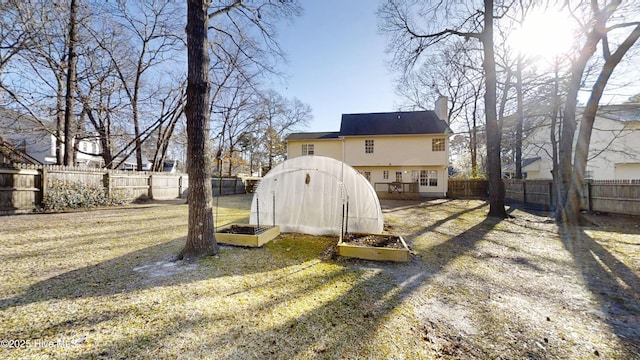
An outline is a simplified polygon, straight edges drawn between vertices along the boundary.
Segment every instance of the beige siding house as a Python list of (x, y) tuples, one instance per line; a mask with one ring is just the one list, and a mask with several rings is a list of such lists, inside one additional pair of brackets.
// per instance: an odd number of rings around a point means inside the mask
[(359, 171), (374, 187), (381, 197), (388, 194), (410, 194), (443, 197), (447, 192), (449, 142), (450, 128), (445, 120), (446, 116), (439, 117), (434, 111), (415, 111), (407, 112), (343, 114), (340, 131), (336, 132), (320, 132), (294, 133), (287, 137), (287, 157), (292, 158), (303, 155), (314, 155), (331, 157), (344, 162)]
[[(590, 146), (586, 172), (585, 177), (596, 180), (609, 180), (640, 179), (640, 104), (624, 104), (600, 106), (595, 121)], [(550, 127), (548, 123), (542, 123), (525, 141), (523, 145), (523, 172), (527, 179), (551, 179), (552, 161), (552, 146), (550, 140)]]

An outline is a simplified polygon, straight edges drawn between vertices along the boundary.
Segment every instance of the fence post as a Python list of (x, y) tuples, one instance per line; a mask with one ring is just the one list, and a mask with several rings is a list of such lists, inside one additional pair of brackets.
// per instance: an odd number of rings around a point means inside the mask
[(521, 181), (522, 185), (523, 197), (523, 203), (527, 204), (527, 199), (526, 184), (526, 180), (522, 179)]
[(107, 198), (111, 198), (112, 192), (111, 185), (110, 172), (108, 169), (107, 171), (103, 176), (103, 184)]
[(587, 195), (588, 207), (588, 211), (591, 212), (593, 211), (592, 198), (592, 193), (591, 195), (592, 189), (592, 184), (591, 180), (587, 180)]
[(147, 194), (150, 199), (153, 199), (153, 174), (149, 174), (148, 179), (147, 177), (148, 187), (148, 194)]
[(47, 169), (45, 165), (40, 168), (41, 172), (41, 187), (40, 191), (41, 191), (42, 200), (44, 200), (46, 195), (47, 195), (48, 189), (48, 178)]
[(555, 206), (554, 201), (553, 202), (554, 196), (553, 181), (551, 181), (548, 183), (549, 195), (549, 207), (551, 210), (555, 210)]

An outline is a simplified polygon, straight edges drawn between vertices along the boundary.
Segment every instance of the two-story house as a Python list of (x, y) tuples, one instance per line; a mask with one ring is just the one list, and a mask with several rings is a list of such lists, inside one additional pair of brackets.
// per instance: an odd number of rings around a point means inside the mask
[[(618, 105), (604, 105), (599, 107), (596, 117), (591, 138), (586, 172), (585, 177), (596, 180), (609, 180), (640, 179), (640, 116), (640, 103), (631, 103)], [(551, 179), (552, 161), (552, 145), (550, 139), (550, 126), (548, 121), (544, 121), (536, 127), (533, 133), (524, 140), (523, 147), (523, 159), (522, 170), (527, 179)], [(578, 120), (582, 109), (578, 109)]]
[(442, 97), (435, 107), (440, 111), (421, 111), (378, 113), (343, 114), (339, 132), (311, 132), (290, 134), (287, 138), (287, 157), (291, 158), (303, 155), (317, 155), (330, 157), (344, 162), (363, 174), (374, 186), (379, 196), (389, 193), (412, 193), (424, 196), (446, 196), (447, 189), (449, 153), (449, 136), (451, 132), (447, 120), (447, 107), (446, 98)]

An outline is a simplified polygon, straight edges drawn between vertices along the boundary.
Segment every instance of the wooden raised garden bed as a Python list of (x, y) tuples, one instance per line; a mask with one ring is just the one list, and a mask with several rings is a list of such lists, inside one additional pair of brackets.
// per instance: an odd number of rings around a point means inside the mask
[(408, 262), (410, 259), (410, 252), (403, 238), (398, 235), (382, 235), (353, 233), (349, 233), (344, 236), (342, 241), (338, 243), (337, 248), (338, 255), (348, 257), (370, 260), (385, 261)]
[(215, 236), (218, 243), (230, 245), (250, 247), (259, 247), (273, 239), (280, 234), (280, 230), (279, 226), (263, 226), (259, 228), (255, 225), (243, 224), (229, 224), (216, 230)]

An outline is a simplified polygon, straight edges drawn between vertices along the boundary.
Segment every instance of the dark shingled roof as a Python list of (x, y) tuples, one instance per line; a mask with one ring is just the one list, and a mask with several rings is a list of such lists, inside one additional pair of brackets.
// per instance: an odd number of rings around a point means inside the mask
[(371, 113), (357, 114), (343, 114), (340, 131), (340, 136), (386, 135), (435, 134), (439, 134), (451, 132), (446, 122), (442, 120), (432, 111), (413, 111), (411, 112)]
[(399, 135), (426, 134), (435, 134), (452, 133), (447, 123), (438, 118), (434, 111), (414, 111), (410, 112), (371, 113), (351, 114), (343, 114), (342, 117), (340, 132), (315, 132), (293, 133), (287, 136), (286, 140), (302, 140), (335, 139), (346, 136)]
[(325, 139), (337, 139), (341, 135), (337, 132), (306, 132), (304, 133), (293, 133), (287, 136), (285, 140), (304, 140)]

